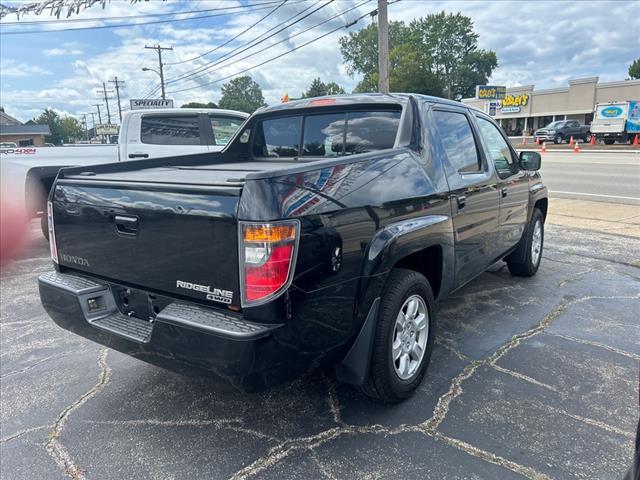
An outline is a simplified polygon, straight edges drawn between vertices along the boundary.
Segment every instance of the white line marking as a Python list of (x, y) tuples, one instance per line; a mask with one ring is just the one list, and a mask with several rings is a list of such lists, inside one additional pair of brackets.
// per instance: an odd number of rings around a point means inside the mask
[(609, 198), (624, 199), (631, 200), (640, 201), (640, 197), (618, 196), (613, 195), (597, 194), (577, 192), (559, 191), (550, 191), (550, 193), (566, 194), (575, 195), (591, 196), (598, 197)]

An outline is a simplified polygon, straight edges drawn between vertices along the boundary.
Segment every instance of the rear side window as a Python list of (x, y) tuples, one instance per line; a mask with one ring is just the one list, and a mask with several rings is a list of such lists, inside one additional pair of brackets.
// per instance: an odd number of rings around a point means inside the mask
[(452, 165), (457, 171), (462, 173), (477, 172), (481, 170), (480, 160), (477, 148), (470, 124), (465, 114), (456, 112), (442, 111), (434, 111), (435, 120), (438, 133), (449, 160)]
[(146, 144), (169, 145), (201, 145), (198, 121), (198, 116), (177, 115), (175, 116), (143, 116), (141, 123), (141, 142)]
[(274, 118), (263, 120), (256, 125), (253, 143), (253, 155), (259, 157), (333, 157), (374, 151), (393, 147), (400, 121), (401, 111), (367, 111), (345, 112)]
[(239, 119), (226, 116), (221, 116), (213, 114), (209, 114), (215, 141), (214, 145), (222, 146), (226, 145), (244, 121), (243, 119)]

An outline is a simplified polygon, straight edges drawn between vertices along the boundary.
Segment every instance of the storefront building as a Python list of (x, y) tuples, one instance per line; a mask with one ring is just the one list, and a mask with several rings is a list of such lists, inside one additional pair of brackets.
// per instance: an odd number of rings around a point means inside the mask
[(475, 98), (462, 99), (462, 102), (482, 110), (493, 116), (502, 126), (509, 135), (532, 135), (535, 130), (543, 127), (555, 120), (577, 120), (582, 124), (590, 124), (593, 118), (596, 103), (635, 100), (640, 100), (640, 80), (627, 80), (612, 82), (598, 82), (598, 77), (590, 77), (570, 80), (568, 87), (539, 90), (535, 90), (533, 85), (507, 88), (505, 99), (498, 101), (492, 101)]

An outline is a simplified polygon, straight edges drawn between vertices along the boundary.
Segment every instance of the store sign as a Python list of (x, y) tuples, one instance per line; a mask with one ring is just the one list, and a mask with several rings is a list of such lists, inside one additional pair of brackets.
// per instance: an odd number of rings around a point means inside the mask
[(505, 98), (506, 92), (506, 86), (487, 86), (478, 85), (476, 88), (476, 98), (482, 100), (499, 100)]
[(131, 99), (130, 102), (131, 110), (151, 109), (170, 108), (174, 108), (173, 99)]
[(523, 106), (527, 106), (529, 101), (529, 94), (520, 94), (518, 95), (506, 95), (504, 99), (502, 99), (501, 103), (500, 112), (504, 114), (515, 113), (521, 112)]
[(521, 112), (521, 107), (517, 107), (513, 106), (511, 107), (503, 107), (500, 109), (502, 114), (503, 113), (505, 114), (508, 113), (517, 113)]
[(96, 135), (117, 135), (118, 133), (118, 125), (114, 124), (97, 124), (95, 127), (95, 131)]

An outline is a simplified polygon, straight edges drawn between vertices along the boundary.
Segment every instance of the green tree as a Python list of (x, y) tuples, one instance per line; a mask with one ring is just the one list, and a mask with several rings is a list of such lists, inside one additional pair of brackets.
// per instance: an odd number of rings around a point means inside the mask
[(204, 108), (215, 109), (219, 107), (213, 102), (204, 103), (200, 102), (191, 102), (184, 104), (179, 108)]
[(220, 108), (242, 111), (248, 113), (252, 113), (257, 109), (265, 105), (264, 98), (260, 86), (248, 76), (241, 76), (233, 79), (221, 87), (222, 95), (219, 104)]
[(346, 93), (344, 89), (339, 85), (335, 82), (323, 83), (319, 77), (314, 79), (310, 85), (308, 90), (302, 95), (302, 98), (306, 98), (322, 96), (342, 94)]
[[(495, 52), (479, 49), (478, 44), (479, 35), (473, 31), (473, 24), (470, 18), (459, 13), (451, 14), (443, 12), (417, 19), (406, 25), (402, 22), (391, 22), (389, 33), (390, 63), (390, 90), (429, 94), (458, 99), (467, 96), (472, 96), (477, 84), (486, 83), (491, 74), (498, 64)], [(356, 32), (352, 32), (340, 39), (340, 48), (349, 74), (362, 74), (362, 79), (356, 88), (355, 92), (377, 91), (378, 68), (377, 61), (377, 24), (373, 24)]]
[(48, 125), (51, 133), (44, 138), (46, 142), (58, 145), (64, 143), (71, 143), (84, 138), (84, 129), (81, 124), (76, 118), (68, 116), (61, 116), (52, 109), (45, 109), (39, 116), (33, 119), (35, 123)]
[(640, 79), (640, 58), (638, 58), (633, 61), (629, 67), (628, 72), (631, 79)]

